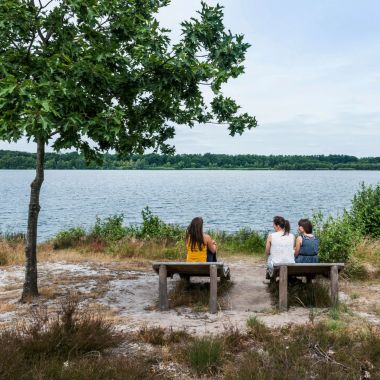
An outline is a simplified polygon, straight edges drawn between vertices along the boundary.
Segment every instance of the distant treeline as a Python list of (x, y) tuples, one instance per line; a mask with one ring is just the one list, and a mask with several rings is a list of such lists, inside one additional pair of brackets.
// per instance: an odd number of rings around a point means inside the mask
[[(52, 169), (266, 169), (289, 170), (310, 170), (327, 169), (334, 170), (343, 169), (366, 170), (380, 170), (380, 157), (359, 158), (345, 155), (316, 155), (312, 156), (292, 155), (246, 155), (206, 154), (183, 154), (170, 156), (157, 154), (136, 155), (126, 158), (122, 158), (116, 155), (108, 154), (103, 155), (103, 165), (92, 163), (87, 165), (83, 157), (77, 153), (67, 153), (63, 154), (53, 153), (47, 153), (45, 157), (45, 169)], [(32, 153), (0, 150), (0, 169), (34, 169), (36, 156)]]

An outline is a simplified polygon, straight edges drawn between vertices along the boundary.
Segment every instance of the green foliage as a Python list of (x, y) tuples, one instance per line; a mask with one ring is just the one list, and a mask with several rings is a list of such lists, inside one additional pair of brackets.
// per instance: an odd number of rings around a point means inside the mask
[[(141, 154), (147, 149), (160, 150), (165, 153), (172, 153), (174, 148), (166, 143), (176, 134), (172, 123), (193, 126), (195, 122), (203, 124), (212, 121), (228, 123), (231, 136), (257, 126), (255, 118), (245, 113), (239, 114), (239, 107), (234, 100), (223, 96), (220, 85), (243, 74), (245, 54), (250, 45), (243, 41), (243, 36), (224, 31), (222, 6), (210, 6), (203, 2), (197, 16), (183, 22), (181, 38), (175, 44), (171, 43), (168, 30), (161, 26), (156, 18), (158, 11), (169, 4), (167, 0), (128, 2), (121, 0), (81, 2), (72, 0), (29, 2), (4, 0), (0, 5), (0, 140), (18, 141), (22, 136), (47, 143), (54, 137), (51, 146), (56, 150), (74, 148), (83, 153), (87, 160), (100, 158), (99, 153), (113, 149), (122, 155)], [(204, 84), (211, 86), (212, 92), (210, 102), (206, 101), (202, 89)]]
[(250, 253), (263, 254), (265, 249), (265, 238), (264, 234), (258, 232), (248, 228), (244, 228), (234, 233), (228, 233), (219, 231), (213, 232), (211, 230), (210, 234), (216, 239), (218, 243), (220, 248), (224, 250), (245, 253)]
[(127, 233), (127, 229), (123, 226), (123, 222), (124, 218), (123, 214), (117, 215), (118, 214), (107, 217), (102, 221), (98, 216), (96, 219), (96, 223), (92, 228), (90, 233), (91, 237), (104, 242), (111, 241), (116, 241), (122, 239)]
[(334, 219), (331, 215), (324, 219), (322, 213), (315, 214), (312, 221), (315, 235), (319, 238), (319, 257), (322, 262), (346, 262), (350, 257), (354, 251), (360, 237), (357, 230), (352, 225), (349, 215), (346, 212), (342, 215)]
[(360, 231), (362, 235), (376, 238), (380, 238), (380, 184), (373, 186), (366, 186), (363, 182), (359, 191), (355, 195), (352, 201), (352, 205), (350, 213), (353, 227)]
[(147, 239), (156, 238), (164, 239), (165, 238), (174, 241), (179, 241), (184, 240), (184, 228), (176, 225), (167, 224), (161, 220), (158, 216), (153, 214), (149, 207), (145, 207), (141, 213), (143, 222), (141, 227), (136, 229), (137, 236), (141, 238)]
[(4, 240), (8, 242), (9, 243), (14, 244), (25, 241), (25, 234), (21, 232), (0, 232), (0, 240)]
[[(75, 152), (61, 154), (51, 153), (45, 153), (45, 169), (52, 169), (158, 169), (257, 169), (296, 170), (305, 170), (328, 169), (332, 170), (343, 169), (368, 170), (380, 170), (380, 157), (358, 158), (352, 156), (334, 155), (325, 156), (321, 155), (316, 156), (274, 155), (267, 156), (246, 154), (242, 155), (210, 154), (184, 154), (170, 155), (153, 153), (141, 155), (132, 155), (127, 158), (120, 155), (107, 153), (102, 155), (102, 165), (95, 162), (86, 162), (84, 156)], [(34, 169), (36, 162), (36, 155), (32, 153), (0, 150), (0, 169)]]
[(67, 230), (60, 231), (52, 240), (54, 250), (55, 249), (63, 249), (77, 246), (79, 242), (85, 238), (86, 236), (86, 231), (81, 227), (74, 227)]
[(221, 363), (223, 355), (223, 347), (222, 343), (219, 339), (211, 337), (202, 337), (194, 340), (187, 349), (187, 360), (192, 369), (196, 371), (199, 374), (209, 372), (211, 372), (216, 369), (219, 364)]

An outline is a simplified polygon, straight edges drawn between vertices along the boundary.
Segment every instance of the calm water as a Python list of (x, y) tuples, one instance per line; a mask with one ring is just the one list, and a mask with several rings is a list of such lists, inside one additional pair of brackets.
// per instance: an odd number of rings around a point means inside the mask
[[(234, 231), (243, 227), (249, 227), (259, 230), (270, 230), (273, 215), (283, 215), (291, 221), (293, 229), (299, 217), (310, 216), (314, 210), (335, 214), (350, 206), (350, 201), (362, 181), (368, 184), (380, 183), (380, 171), (221, 171), (46, 171), (45, 178), (41, 193), (41, 209), (39, 223), (39, 240), (48, 239), (60, 230), (77, 225), (88, 227), (94, 223), (96, 216), (105, 217), (116, 213), (125, 215), (125, 224), (141, 222), (140, 212), (146, 205), (166, 222), (187, 225), (194, 216), (203, 215), (206, 228)], [(0, 231), (25, 231), (26, 223), (30, 184), (34, 176), (34, 171), (28, 170), (22, 171), (0, 170)]]

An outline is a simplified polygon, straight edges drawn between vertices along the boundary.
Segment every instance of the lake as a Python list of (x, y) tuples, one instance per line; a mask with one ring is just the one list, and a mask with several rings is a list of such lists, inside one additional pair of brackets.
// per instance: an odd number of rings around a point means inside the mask
[[(274, 215), (282, 215), (290, 220), (294, 232), (299, 218), (311, 216), (314, 211), (319, 210), (326, 214), (331, 213), (335, 215), (350, 207), (351, 199), (363, 181), (367, 184), (376, 184), (380, 182), (380, 171), (259, 171), (221, 170), (209, 171), (205, 170), (167, 171), (61, 171), (47, 170), (41, 193), (41, 209), (39, 221), (39, 242), (52, 237), (60, 230), (79, 225), (87, 228), (94, 224), (96, 216), (103, 218), (115, 214), (125, 214), (125, 224), (141, 223), (141, 210), (147, 206), (166, 222), (187, 225), (194, 216), (203, 216), (206, 229), (218, 229), (228, 231), (235, 231), (243, 227), (248, 227), (262, 231), (271, 230), (271, 221)], [(16, 232), (25, 231), (29, 198), (30, 183), (35, 175), (33, 170), (0, 170), (0, 231)]]

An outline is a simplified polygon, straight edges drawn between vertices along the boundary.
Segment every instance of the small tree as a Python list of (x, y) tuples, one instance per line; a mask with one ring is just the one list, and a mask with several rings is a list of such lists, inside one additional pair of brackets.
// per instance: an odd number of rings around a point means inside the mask
[[(161, 28), (155, 16), (160, 9), (169, 4), (170, 0), (93, 0), (84, 2), (77, 0), (0, 0), (0, 139), (15, 142), (24, 136), (37, 143), (36, 175), (31, 187), (26, 244), (26, 272), (22, 298), (38, 295), (37, 280), (36, 248), (40, 190), (44, 179), (44, 153), (46, 144), (50, 144), (54, 150), (75, 149), (84, 154), (86, 160), (99, 160), (101, 153), (113, 149), (121, 155), (143, 153), (147, 148), (169, 154), (175, 149), (166, 142), (175, 135), (174, 124), (189, 125), (212, 122), (228, 124), (230, 135), (240, 134), (245, 130), (256, 126), (256, 119), (246, 113), (238, 114), (239, 107), (233, 99), (222, 96), (221, 85), (243, 73), (243, 62), (249, 44), (243, 42), (243, 35), (234, 35), (224, 30), (222, 6), (211, 7), (202, 2), (198, 17), (182, 23), (182, 34), (179, 42), (172, 44), (168, 36), (168, 30)], [(210, 87), (212, 94), (210, 101), (206, 102), (202, 86)]]

